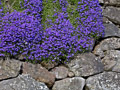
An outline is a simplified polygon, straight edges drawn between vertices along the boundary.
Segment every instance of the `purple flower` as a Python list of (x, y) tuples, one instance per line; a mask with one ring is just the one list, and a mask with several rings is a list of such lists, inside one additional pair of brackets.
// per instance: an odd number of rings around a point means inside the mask
[[(59, 63), (60, 62), (65, 62), (65, 60), (70, 61), (70, 60), (75, 54), (85, 52), (83, 51), (88, 51), (92, 48), (93, 42), (93, 38), (100, 37), (104, 35), (104, 27), (102, 23), (102, 19), (101, 8), (100, 8), (98, 0), (80, 0), (77, 5), (78, 5), (76, 10), (79, 16), (75, 19), (77, 26), (76, 28), (72, 25), (69, 19), (69, 15), (67, 12), (67, 7), (69, 3), (65, 0), (59, 0), (60, 7), (60, 11), (58, 12), (55, 11), (55, 15), (54, 13), (53, 18), (55, 17), (55, 22), (52, 22), (52, 20), (48, 18), (46, 22), (50, 25), (44, 31), (41, 23), (42, 19), (42, 13), (43, 7), (42, 5), (43, 1), (41, 0), (24, 0), (24, 4), (23, 8), (25, 9), (24, 11), (20, 12), (15, 11), (11, 13), (7, 12), (6, 14), (2, 14), (3, 10), (3, 8), (0, 9), (0, 56), (6, 55), (1, 53), (8, 53), (13, 56), (16, 55), (20, 54), (25, 55), (25, 58), (31, 60), (41, 61), (45, 60), (49, 60), (53, 62), (55, 61)], [(57, 0), (54, 0), (53, 3), (55, 4)], [(72, 9), (73, 11), (71, 12), (76, 12)]]

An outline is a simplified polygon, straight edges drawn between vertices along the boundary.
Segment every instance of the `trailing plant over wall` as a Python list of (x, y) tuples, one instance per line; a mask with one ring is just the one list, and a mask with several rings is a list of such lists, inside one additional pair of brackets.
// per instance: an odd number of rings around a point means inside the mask
[[(18, 9), (11, 12), (7, 12), (2, 16), (0, 16), (0, 48), (1, 56), (6, 54), (10, 56), (13, 56), (21, 54), (24, 55), (26, 60), (37, 63), (40, 62), (45, 61), (49, 62), (50, 61), (59, 63), (60, 62), (67, 62), (71, 60), (76, 54), (86, 52), (84, 51), (88, 51), (91, 49), (94, 42), (93, 40), (98, 38), (104, 36), (104, 28), (102, 22), (102, 13), (98, 0), (25, 0), (20, 3), (22, 9)], [(5, 10), (1, 7), (0, 11), (2, 12)]]

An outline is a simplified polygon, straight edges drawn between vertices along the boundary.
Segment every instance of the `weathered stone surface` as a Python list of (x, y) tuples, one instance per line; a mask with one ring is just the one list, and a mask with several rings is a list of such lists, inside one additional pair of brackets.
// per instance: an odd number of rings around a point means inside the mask
[(104, 66), (105, 70), (109, 70), (117, 72), (120, 72), (120, 51), (116, 50), (110, 50), (105, 52), (105, 56), (102, 60), (102, 61), (104, 64)]
[(119, 68), (120, 64), (120, 51), (116, 50), (109, 50), (104, 53), (105, 55), (106, 56), (102, 59), (102, 63), (104, 64), (104, 69), (107, 70), (115, 71), (120, 72), (120, 66)]
[(107, 7), (104, 9), (103, 10), (103, 16), (107, 17), (109, 20), (115, 23), (120, 24), (120, 8), (110, 7), (111, 6)]
[(44, 67), (49, 70), (53, 68), (58, 65), (56, 62), (51, 62), (45, 63), (47, 62), (41, 62), (40, 64)]
[(99, 0), (99, 2), (105, 4), (105, 5), (109, 5), (120, 6), (120, 0)]
[(106, 72), (93, 76), (89, 77), (86, 81), (86, 89), (84, 90), (120, 90), (120, 73), (112, 72)]
[(0, 82), (0, 90), (50, 90), (48, 88), (44, 83), (35, 81), (33, 78), (28, 75), (21, 75), (17, 77), (17, 78), (5, 80)]
[(112, 50), (119, 49), (120, 47), (120, 38), (112, 37), (113, 38), (109, 38), (105, 39), (102, 41), (96, 46), (95, 47), (93, 51), (94, 54), (99, 56), (101, 58), (105, 56), (104, 53), (104, 52), (108, 50)]
[(54, 68), (52, 71), (52, 72), (56, 77), (56, 79), (62, 79), (67, 77), (68, 73), (68, 68), (67, 68), (63, 66), (61, 66)]
[(73, 72), (69, 71), (71, 72), (68, 72), (68, 77), (74, 77), (75, 76)]
[(69, 63), (67, 64), (69, 68), (73, 73), (74, 71), (75, 76), (87, 76), (99, 73), (103, 71), (103, 64), (102, 64), (100, 59), (97, 58), (94, 54), (90, 53), (83, 53), (85, 54), (80, 54), (75, 57), (75, 59), (74, 59)]
[(22, 63), (20, 61), (12, 59), (6, 58), (5, 60), (1, 59), (0, 60), (0, 80), (7, 79), (7, 78), (16, 77), (19, 73), (20, 72)]
[(112, 23), (108, 23), (110, 24), (104, 24), (105, 28), (105, 36), (103, 37), (116, 36), (120, 37), (120, 30)]
[(49, 86), (47, 87), (50, 87), (54, 84), (55, 80), (55, 75), (49, 72), (48, 71), (48, 70), (43, 67), (39, 64), (33, 64), (25, 62), (24, 64), (23, 62), (23, 74), (28, 74), (34, 78), (34, 79), (38, 81), (43, 82), (47, 85)]
[(84, 79), (80, 77), (75, 77), (71, 78), (67, 78), (59, 81), (56, 81), (52, 89), (53, 90), (83, 90), (83, 88), (85, 84), (85, 79)]

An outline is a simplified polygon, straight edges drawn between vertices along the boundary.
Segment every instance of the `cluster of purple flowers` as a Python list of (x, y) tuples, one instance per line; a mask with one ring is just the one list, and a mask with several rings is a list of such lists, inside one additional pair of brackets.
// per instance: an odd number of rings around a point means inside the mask
[(89, 36), (89, 37), (91, 36), (96, 37), (96, 38), (100, 36), (104, 36), (104, 27), (102, 23), (102, 13), (101, 15), (102, 9), (100, 7), (98, 0), (83, 0), (80, 2), (78, 2), (78, 8), (76, 10), (78, 11), (79, 15), (80, 16), (76, 18), (78, 26), (76, 29), (77, 29), (78, 33), (78, 34), (80, 33), (84, 35), (82, 36)]
[(67, 0), (59, 0), (60, 6), (61, 7), (63, 12), (66, 12), (67, 10), (68, 3)]
[(30, 15), (35, 16), (41, 23), (42, 18), (41, 18), (43, 6), (42, 5), (42, 0), (24, 0), (24, 4), (23, 8), (26, 10), (22, 11)]
[(1, 27), (0, 36), (1, 40), (0, 45), (0, 51), (2, 52), (6, 52), (12, 54), (10, 55), (24, 54), (28, 54), (31, 50), (31, 46), (32, 48), (34, 44), (35, 45), (41, 42), (42, 38), (42, 31), (40, 31), (42, 27), (41, 26), (39, 23), (39, 20), (35, 18), (36, 17), (29, 15), (24, 14), (26, 13), (22, 13), (20, 12), (15, 11), (11, 13), (6, 13), (6, 15), (2, 17)]
[(1, 0), (0, 1), (0, 28), (1, 26), (1, 18), (3, 17), (4, 13), (3, 14), (3, 9), (2, 5)]
[[(0, 49), (1, 55), (4, 55), (4, 51), (10, 54), (11, 55), (16, 55), (20, 54), (25, 55), (25, 58), (30, 60), (43, 61), (50, 61), (63, 62), (68, 61), (76, 54), (80, 52), (86, 51), (92, 48), (93, 41), (93, 37), (94, 38), (105, 35), (104, 34), (104, 28), (102, 24), (102, 18), (101, 11), (98, 0), (82, 0), (78, 2), (78, 6), (77, 10), (80, 16), (76, 18), (76, 19), (78, 26), (77, 28), (73, 27), (73, 26), (69, 20), (67, 10), (67, 6), (70, 4), (65, 0), (59, 0), (59, 2), (61, 9), (57, 14), (57, 18), (54, 23), (51, 23), (49, 28), (48, 26), (44, 31), (41, 23), (42, 17), (42, 11), (44, 6), (42, 6), (42, 0), (24, 0), (24, 6), (25, 10), (23, 12), (19, 12), (15, 11), (11, 13), (6, 13), (2, 18), (1, 16), (0, 37)], [(53, 2), (55, 3), (57, 1), (56, 0)]]

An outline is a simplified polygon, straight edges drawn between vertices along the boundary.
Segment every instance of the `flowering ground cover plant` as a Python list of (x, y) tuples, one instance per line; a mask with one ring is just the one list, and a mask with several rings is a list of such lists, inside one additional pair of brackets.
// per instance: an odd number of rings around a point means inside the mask
[(104, 28), (102, 22), (102, 11), (99, 5), (99, 4), (98, 0), (25, 0), (21, 0), (20, 4), (21, 8), (17, 8), (17, 9), (14, 7), (15, 10), (13, 11), (4, 12), (4, 8), (2, 10), (2, 4), (4, 6), (1, 2), (0, 13), (5, 12), (0, 16), (0, 53), (1, 57), (6, 55), (13, 56), (21, 54), (25, 56), (24, 58), (29, 61), (31, 62), (38, 63), (44, 61), (48, 62), (50, 61), (59, 63), (60, 62), (64, 63), (70, 61), (76, 54), (86, 52), (84, 51), (88, 51), (92, 48), (93, 42), (94, 44), (93, 39), (98, 39), (98, 38), (103, 36), (104, 34)]

